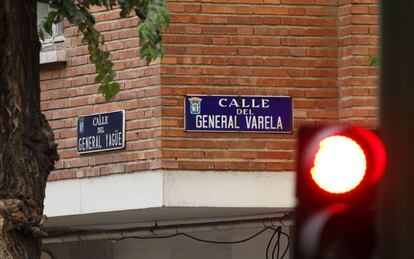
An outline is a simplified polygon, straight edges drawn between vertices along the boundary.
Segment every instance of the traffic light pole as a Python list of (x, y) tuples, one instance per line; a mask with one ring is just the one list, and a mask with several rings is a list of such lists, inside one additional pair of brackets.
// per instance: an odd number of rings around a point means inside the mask
[(383, 178), (380, 194), (380, 211), (377, 222), (379, 231), (379, 254), (381, 259), (399, 259), (414, 258), (414, 248), (413, 244), (414, 238), (414, 4), (413, 0), (382, 0), (382, 48), (381, 53), (380, 128), (388, 155), (387, 170)]
[(324, 125), (326, 126), (300, 127), (298, 134), (298, 148), (296, 190), (297, 203), (295, 211), (294, 259), (372, 259), (372, 254), (376, 251), (377, 237), (374, 227), (374, 215), (376, 215), (378, 183), (382, 177), (385, 166), (386, 155), (384, 147), (376, 132), (358, 127), (334, 125)]

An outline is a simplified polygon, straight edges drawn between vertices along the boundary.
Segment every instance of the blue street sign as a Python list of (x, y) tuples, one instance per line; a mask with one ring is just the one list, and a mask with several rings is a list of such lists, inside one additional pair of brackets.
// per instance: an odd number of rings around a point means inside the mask
[(121, 149), (125, 147), (125, 121), (124, 110), (118, 111), (88, 115), (79, 117), (77, 125), (77, 151), (82, 154), (87, 153), (104, 151), (117, 149)]
[(226, 96), (204, 95), (187, 95), (185, 98), (185, 123), (184, 127), (186, 131), (223, 132), (258, 132), (281, 133), (288, 133), (293, 131), (292, 100), (291, 96)]

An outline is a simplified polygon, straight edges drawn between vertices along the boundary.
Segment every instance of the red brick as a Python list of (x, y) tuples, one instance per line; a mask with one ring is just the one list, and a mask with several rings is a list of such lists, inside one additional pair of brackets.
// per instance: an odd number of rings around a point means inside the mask
[(237, 9), (235, 7), (227, 6), (204, 5), (203, 7), (202, 5), (202, 12), (205, 13), (226, 13), (230, 14), (235, 13)]

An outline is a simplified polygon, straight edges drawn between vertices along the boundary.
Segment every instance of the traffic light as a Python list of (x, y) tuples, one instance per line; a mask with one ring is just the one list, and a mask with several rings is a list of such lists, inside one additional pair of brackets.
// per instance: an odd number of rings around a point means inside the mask
[(328, 126), (324, 127), (305, 127), (299, 130), (296, 188), (297, 203), (296, 212), (294, 259), (371, 259), (375, 249), (376, 239), (373, 218), (375, 213), (376, 193), (378, 183), (382, 176), (385, 167), (386, 157), (384, 146), (375, 132), (363, 128), (340, 126)]

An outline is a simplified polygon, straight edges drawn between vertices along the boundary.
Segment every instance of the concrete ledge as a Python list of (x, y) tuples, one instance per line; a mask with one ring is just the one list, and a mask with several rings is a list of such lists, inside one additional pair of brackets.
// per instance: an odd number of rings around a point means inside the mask
[[(160, 218), (171, 219), (184, 217), (181, 212), (185, 209), (187, 219), (207, 215), (212, 217), (216, 215), (225, 216), (229, 211), (222, 213), (223, 209), (230, 210), (233, 215), (253, 215), (259, 213), (266, 213), (291, 210), (295, 206), (294, 191), (294, 172), (244, 172), (202, 171), (176, 171), (158, 170), (154, 171), (139, 172), (127, 174), (117, 174), (99, 177), (75, 179), (47, 182), (45, 205), (45, 214), (49, 217), (63, 217), (72, 216), (76, 217), (100, 214), (112, 213), (131, 214), (136, 221)], [(203, 207), (203, 215), (198, 214)]]
[(41, 51), (40, 54), (40, 64), (45, 64), (66, 62), (67, 60), (66, 50), (50, 50), (46, 51)]
[(237, 172), (231, 171), (227, 172), (217, 171), (166, 171), (164, 174), (164, 198), (163, 205), (169, 207), (218, 207), (263, 208), (293, 208), (294, 204), (294, 172)]

